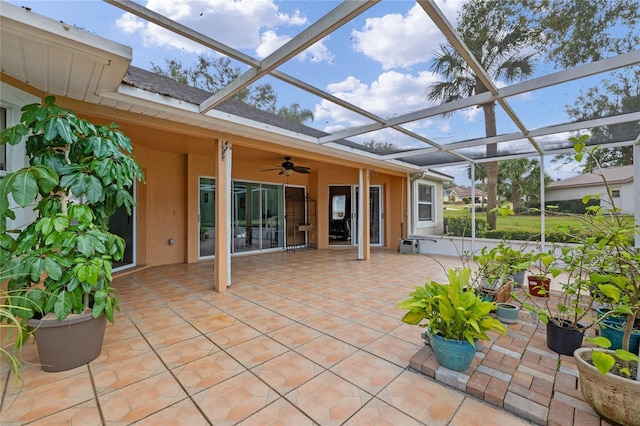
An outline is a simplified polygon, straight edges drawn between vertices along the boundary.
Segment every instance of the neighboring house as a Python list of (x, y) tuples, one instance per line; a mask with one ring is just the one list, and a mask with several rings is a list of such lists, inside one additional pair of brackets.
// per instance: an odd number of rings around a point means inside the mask
[[(380, 156), (356, 151), (350, 141), (317, 142), (326, 133), (229, 99), (204, 112), (201, 104), (213, 94), (131, 66), (133, 52), (126, 46), (3, 2), (0, 27), (1, 48), (0, 101), (3, 128), (17, 124), (22, 105), (39, 102), (47, 95), (55, 95), (58, 104), (95, 123), (117, 123), (133, 143), (133, 153), (145, 173), (146, 182), (135, 186), (134, 193), (137, 205), (131, 218), (123, 211), (116, 214), (109, 223), (110, 229), (127, 240), (126, 260), (117, 267), (150, 266), (214, 259), (214, 286), (223, 291), (230, 282), (231, 256), (236, 254), (268, 252), (303, 246), (329, 250), (335, 245), (358, 247), (358, 259), (369, 259), (371, 247), (397, 248), (399, 241), (410, 234), (439, 235), (443, 231), (442, 183), (452, 177), (407, 164), (384, 161)], [(2, 149), (0, 176), (25, 165), (24, 145)], [(19, 211), (12, 226), (22, 226), (33, 217), (33, 211)], [(309, 174), (290, 171), (292, 165), (307, 167)], [(343, 221), (340, 234), (336, 236), (337, 221)], [(353, 251), (341, 251), (346, 256), (354, 256)]]
[(550, 183), (545, 192), (545, 199), (547, 204), (556, 201), (581, 199), (586, 195), (591, 195), (602, 194), (600, 201), (602, 206), (611, 206), (611, 200), (608, 196), (603, 180), (603, 176), (605, 177), (609, 186), (615, 206), (624, 212), (632, 215), (634, 211), (634, 199), (639, 195), (634, 190), (634, 174), (633, 165), (628, 165), (619, 167), (604, 169), (602, 171), (602, 176), (597, 173), (588, 173)]
[[(465, 202), (465, 199), (471, 201), (472, 199), (472, 188), (459, 186), (450, 189), (444, 194), (447, 198), (447, 202), (454, 203), (460, 203)], [(482, 190), (475, 188), (475, 204), (483, 204), (483, 199), (486, 203), (486, 193)]]

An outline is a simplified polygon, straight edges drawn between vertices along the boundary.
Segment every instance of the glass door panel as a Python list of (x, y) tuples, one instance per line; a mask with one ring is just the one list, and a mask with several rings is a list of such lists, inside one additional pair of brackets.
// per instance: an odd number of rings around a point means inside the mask
[(284, 235), (283, 231), (284, 223), (284, 217), (282, 213), (283, 199), (283, 187), (278, 185), (272, 185), (262, 184), (262, 214), (263, 220), (261, 236), (261, 245), (262, 249), (284, 247)]
[(200, 178), (199, 189), (199, 204), (200, 232), (199, 255), (201, 258), (215, 255), (215, 179), (211, 178)]
[(284, 220), (283, 186), (244, 182), (233, 182), (233, 206), (232, 210), (233, 224), (232, 238), (233, 242), (232, 252), (241, 252), (275, 248), (284, 246), (284, 234), (283, 230)]
[[(130, 216), (127, 212), (126, 207), (120, 206), (108, 220), (108, 225), (109, 232), (119, 236), (124, 239), (126, 245), (124, 255), (122, 260), (113, 262), (113, 268), (117, 270), (120, 269), (124, 269), (128, 267), (135, 266), (135, 259), (134, 255), (135, 251), (134, 226), (135, 220), (135, 207), (133, 207), (132, 213)], [(128, 191), (133, 196), (133, 187)]]

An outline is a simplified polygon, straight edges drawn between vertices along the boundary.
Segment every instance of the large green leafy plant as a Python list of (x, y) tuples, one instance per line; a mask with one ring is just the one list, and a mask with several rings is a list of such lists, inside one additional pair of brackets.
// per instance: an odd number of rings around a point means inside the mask
[(506, 335), (506, 328), (501, 322), (490, 315), (491, 311), (496, 308), (495, 303), (486, 301), (479, 297), (470, 285), (471, 272), (469, 268), (458, 270), (448, 270), (448, 283), (444, 284), (429, 280), (423, 287), (415, 287), (415, 291), (411, 293), (409, 298), (399, 303), (397, 307), (408, 311), (401, 320), (407, 324), (416, 325), (427, 328), (432, 335), (439, 335), (450, 340), (467, 340), (474, 346), (476, 340), (490, 340), (486, 333), (493, 330)]
[[(14, 145), (25, 141), (29, 165), (0, 178), (0, 260), (2, 276), (9, 277), (7, 303), (13, 315), (25, 319), (54, 313), (59, 321), (72, 313), (81, 313), (89, 308), (95, 318), (104, 313), (112, 323), (114, 313), (119, 307), (112, 286), (112, 261), (122, 259), (125, 248), (124, 240), (108, 231), (108, 219), (119, 206), (125, 206), (130, 215), (134, 201), (129, 191), (135, 180), (141, 180), (143, 176), (140, 166), (132, 157), (131, 141), (114, 125), (96, 125), (78, 117), (71, 111), (55, 104), (55, 97), (49, 96), (44, 99), (44, 105), (32, 104), (23, 107), (20, 123), (1, 132), (0, 143)], [(18, 230), (8, 229), (9, 219), (16, 219), (13, 208), (17, 205), (22, 208), (32, 207), (38, 215), (33, 222)]]

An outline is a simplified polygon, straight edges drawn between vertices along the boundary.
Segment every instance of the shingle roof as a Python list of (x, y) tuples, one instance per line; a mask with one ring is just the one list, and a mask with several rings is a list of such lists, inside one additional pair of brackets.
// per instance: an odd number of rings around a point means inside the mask
[(601, 169), (602, 176), (598, 173), (587, 173), (566, 179), (550, 183), (547, 188), (583, 187), (586, 186), (595, 186), (603, 184), (603, 175), (608, 184), (618, 184), (632, 182), (634, 177), (633, 165), (627, 165), (613, 168)]
[[(454, 191), (457, 197), (471, 197), (471, 189), (473, 188), (467, 187), (455, 187), (450, 191)], [(486, 197), (486, 193), (485, 192), (481, 190), (476, 188), (475, 192), (475, 196), (478, 197)]]

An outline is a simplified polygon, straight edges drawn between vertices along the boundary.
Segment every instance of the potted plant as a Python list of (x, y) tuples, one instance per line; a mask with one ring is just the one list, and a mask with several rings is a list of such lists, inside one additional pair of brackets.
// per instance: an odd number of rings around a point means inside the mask
[(496, 331), (506, 335), (506, 327), (490, 315), (491, 311), (495, 309), (495, 303), (483, 300), (470, 285), (471, 272), (469, 268), (458, 270), (448, 270), (448, 283), (443, 284), (428, 280), (424, 287), (415, 287), (415, 291), (411, 293), (409, 298), (399, 303), (397, 307), (408, 311), (401, 320), (407, 324), (418, 325), (427, 329), (429, 341), (439, 363), (446, 368), (458, 371), (466, 370), (471, 364), (474, 355), (477, 340), (488, 340), (487, 331)]
[(500, 244), (490, 249), (483, 247), (478, 255), (473, 256), (476, 266), (473, 282), (481, 297), (488, 301), (501, 302), (506, 302), (511, 299), (511, 287), (513, 278), (512, 271), (512, 266), (510, 262), (509, 255), (511, 248), (502, 240)]
[[(131, 141), (112, 124), (96, 126), (55, 103), (55, 97), (47, 96), (43, 105), (33, 104), (22, 107), (21, 123), (0, 132), (0, 143), (15, 145), (25, 140), (29, 166), (9, 173), (0, 179), (0, 259), (2, 276), (8, 276), (8, 302), (12, 314), (26, 322), (34, 330), (42, 367), (46, 371), (58, 371), (73, 368), (91, 361), (100, 354), (106, 320), (113, 321), (114, 311), (118, 310), (118, 302), (112, 287), (112, 261), (122, 259), (125, 247), (124, 240), (108, 231), (107, 222), (117, 207), (124, 205), (129, 212), (134, 202), (128, 191), (136, 179), (142, 179), (141, 168), (131, 155)], [(8, 220), (16, 218), (11, 206), (12, 201), (23, 209), (31, 205), (38, 216), (33, 222), (18, 230), (7, 229)], [(75, 336), (76, 329), (80, 331), (80, 336)]]

